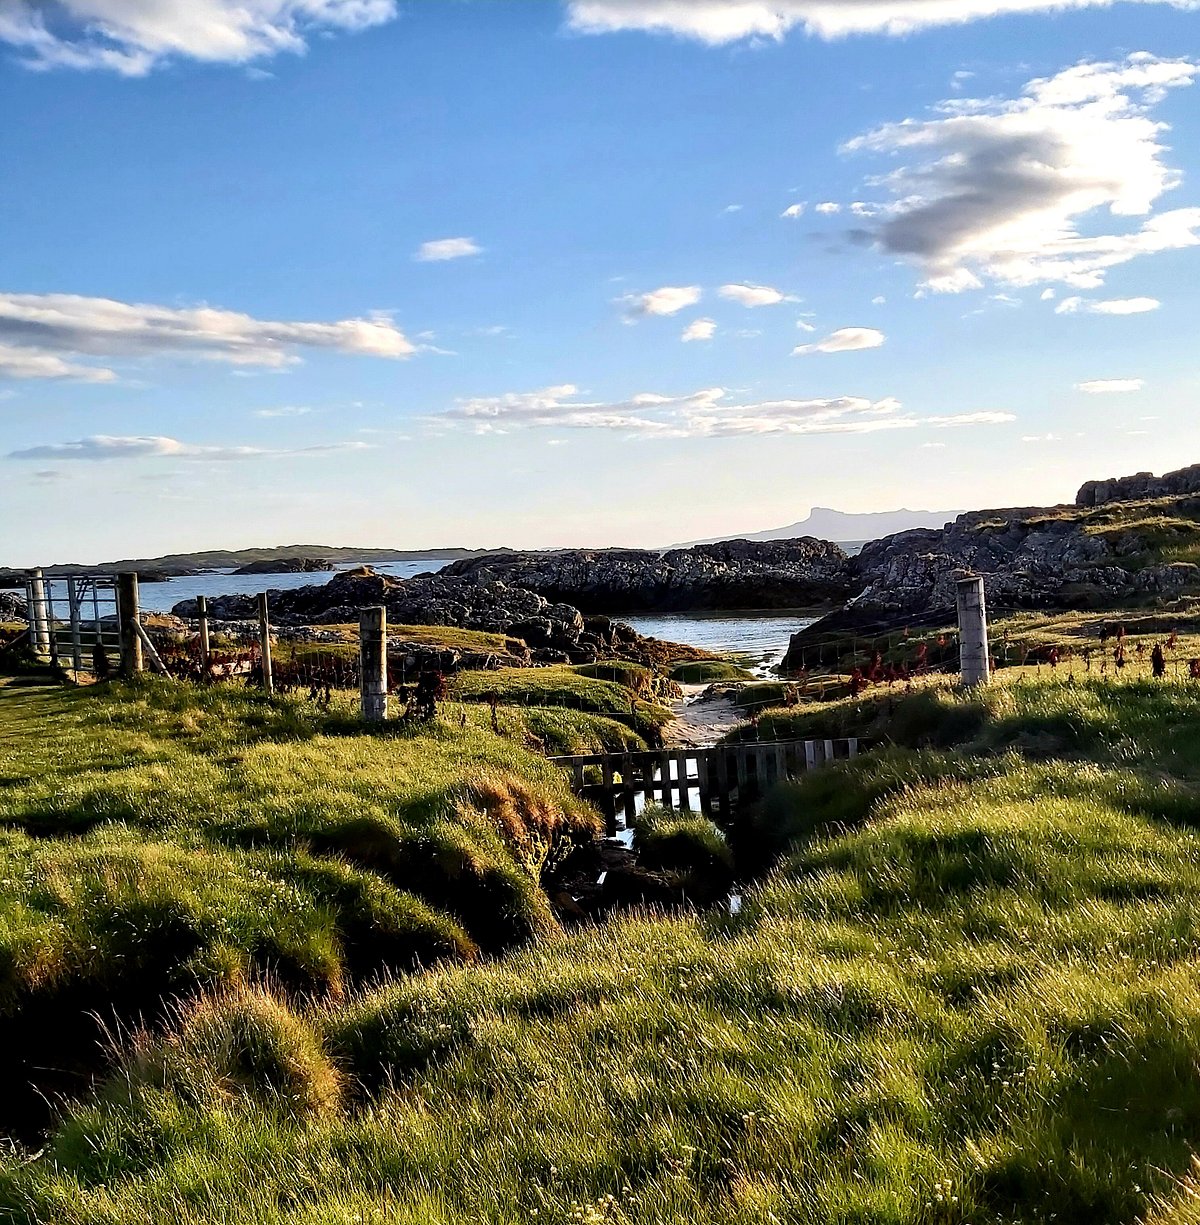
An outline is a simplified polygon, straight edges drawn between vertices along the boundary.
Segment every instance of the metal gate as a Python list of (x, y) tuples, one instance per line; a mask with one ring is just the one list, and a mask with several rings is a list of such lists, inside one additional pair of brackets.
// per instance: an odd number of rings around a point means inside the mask
[(68, 672), (104, 675), (118, 669), (121, 650), (119, 595), (115, 575), (79, 575), (46, 577), (35, 571), (25, 581), (30, 648), (36, 657)]

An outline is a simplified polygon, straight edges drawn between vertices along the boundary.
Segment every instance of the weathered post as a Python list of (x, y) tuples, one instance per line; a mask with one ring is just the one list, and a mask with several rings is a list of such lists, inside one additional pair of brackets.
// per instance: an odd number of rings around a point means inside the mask
[(264, 691), (269, 695), (273, 694), (274, 690), (268, 599), (267, 593), (259, 593), (258, 598), (259, 627), (263, 685)]
[(50, 656), (49, 626), (47, 620), (46, 597), (42, 568), (33, 568), (28, 573), (27, 587), (28, 593), (28, 612), (31, 638), (35, 652), (41, 656)]
[(199, 640), (200, 662), (202, 675), (207, 677), (211, 670), (211, 651), (208, 606), (207, 596), (199, 595), (197, 599), (198, 626)]
[(76, 681), (83, 667), (83, 662), (80, 605), (80, 596), (77, 586), (76, 579), (72, 576), (67, 577), (67, 587), (70, 621), (70, 628), (72, 652), (72, 668), (76, 675)]
[(138, 575), (132, 572), (123, 572), (117, 575), (118, 587), (118, 618), (121, 658), (120, 673), (127, 679), (141, 673), (144, 667), (142, 639), (138, 632), (138, 623), (140, 616), (140, 603)]
[(364, 608), (360, 613), (360, 693), (362, 717), (366, 722), (384, 722), (388, 716), (388, 687), (386, 642), (387, 634), (387, 619), (386, 606)]
[(983, 577), (971, 576), (957, 581), (957, 608), (960, 642), (960, 673), (962, 686), (970, 688), (988, 684), (990, 680), (990, 661)]

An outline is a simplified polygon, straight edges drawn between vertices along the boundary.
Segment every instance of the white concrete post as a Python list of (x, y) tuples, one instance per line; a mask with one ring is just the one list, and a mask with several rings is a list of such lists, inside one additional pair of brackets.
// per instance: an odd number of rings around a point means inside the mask
[(988, 684), (990, 680), (990, 661), (983, 577), (975, 576), (957, 580), (957, 608), (960, 642), (960, 672), (962, 685), (969, 688)]
[(360, 699), (363, 719), (368, 722), (385, 722), (388, 717), (388, 689), (386, 641), (387, 635), (387, 614), (385, 606), (362, 609), (360, 613)]
[(50, 627), (48, 622), (45, 585), (42, 568), (34, 568), (28, 572), (28, 612), (32, 645), (36, 654), (43, 656), (50, 656)]
[(271, 646), (271, 637), (268, 598), (267, 593), (259, 593), (258, 601), (259, 630), (263, 688), (268, 695), (274, 694), (273, 664)]
[(200, 660), (202, 675), (208, 676), (211, 670), (211, 648), (208, 605), (206, 596), (200, 594), (197, 598), (197, 608)]

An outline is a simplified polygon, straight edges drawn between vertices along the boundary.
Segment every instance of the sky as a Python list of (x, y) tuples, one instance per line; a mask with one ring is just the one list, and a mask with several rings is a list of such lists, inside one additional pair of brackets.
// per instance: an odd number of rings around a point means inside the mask
[(855, 512), (1049, 504), (1071, 500), (1083, 480), (1200, 463), (1200, 0), (0, 0), (0, 564), (31, 565), (295, 542), (406, 548), (648, 545), (756, 531), (800, 520), (814, 504)]

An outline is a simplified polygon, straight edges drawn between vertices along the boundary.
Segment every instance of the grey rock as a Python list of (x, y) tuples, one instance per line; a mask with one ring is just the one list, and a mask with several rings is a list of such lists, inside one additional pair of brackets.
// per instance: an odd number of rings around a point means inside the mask
[(4, 591), (0, 591), (0, 622), (28, 622), (28, 617), (25, 600), (14, 593)]
[(854, 566), (838, 545), (806, 537), (791, 540), (762, 542), (734, 540), (660, 552), (626, 549), (490, 554), (453, 563), (441, 574), (485, 584), (498, 580), (574, 606), (590, 614), (802, 607), (844, 598), (854, 590)]

